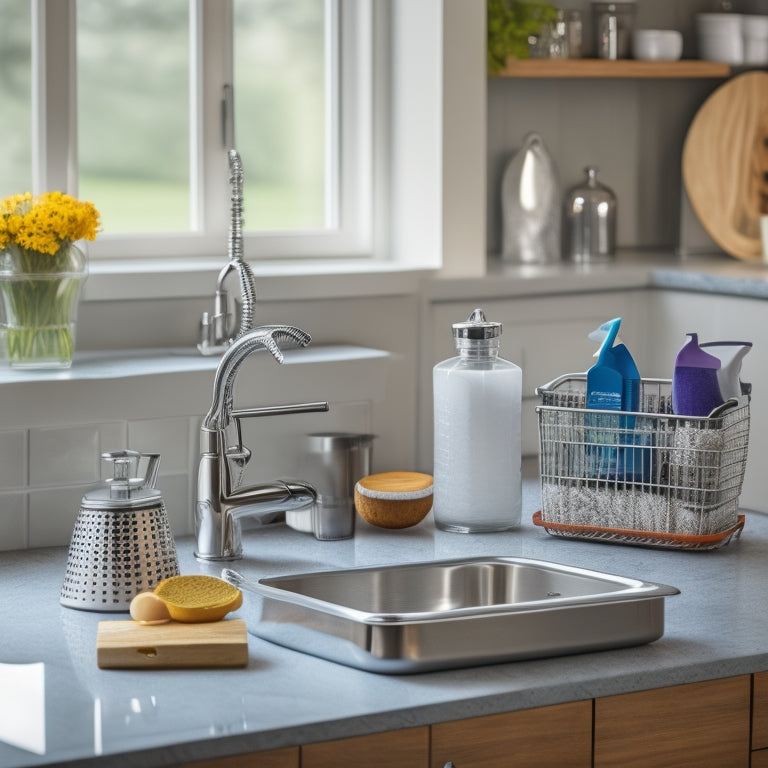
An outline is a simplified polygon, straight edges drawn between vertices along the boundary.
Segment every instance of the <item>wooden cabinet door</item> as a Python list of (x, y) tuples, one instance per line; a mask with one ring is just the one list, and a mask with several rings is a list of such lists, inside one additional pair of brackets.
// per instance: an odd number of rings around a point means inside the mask
[(592, 752), (592, 704), (591, 700), (432, 725), (432, 749), (431, 768), (444, 768), (448, 762), (459, 768), (590, 768)]
[(427, 768), (429, 760), (429, 727), (425, 726), (345, 739), (311, 744), (301, 747), (301, 768)]
[(768, 672), (761, 672), (753, 675), (753, 718), (752, 749), (760, 749), (768, 747)]
[(750, 758), (750, 675), (601, 698), (595, 701), (595, 768), (659, 768), (664, 765), (679, 768), (748, 768)]
[(299, 768), (299, 747), (291, 747), (282, 749), (259, 752), (187, 763), (177, 765), (177, 768)]

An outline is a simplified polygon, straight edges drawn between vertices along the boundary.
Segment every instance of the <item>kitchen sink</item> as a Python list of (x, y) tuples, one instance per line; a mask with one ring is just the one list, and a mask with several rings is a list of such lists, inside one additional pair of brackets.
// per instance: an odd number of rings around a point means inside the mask
[(324, 571), (250, 580), (227, 568), (221, 573), (225, 579), (260, 596), (253, 607), (248, 600), (244, 610), (255, 609), (248, 629), (260, 638), (300, 651), (371, 672), (402, 674), (619, 648), (653, 642), (664, 634), (664, 598), (680, 592), (674, 587), (548, 562), (515, 557), (484, 557)]
[(255, 635), (278, 644), (353, 667), (380, 673), (400, 674), (586, 652), (644, 644), (660, 638), (664, 630), (664, 598), (680, 593), (675, 587), (542, 561), (513, 557), (486, 557), (373, 567), (351, 568), (247, 580), (235, 571), (224, 568), (223, 577), (242, 588), (258, 593), (255, 619), (248, 626)]

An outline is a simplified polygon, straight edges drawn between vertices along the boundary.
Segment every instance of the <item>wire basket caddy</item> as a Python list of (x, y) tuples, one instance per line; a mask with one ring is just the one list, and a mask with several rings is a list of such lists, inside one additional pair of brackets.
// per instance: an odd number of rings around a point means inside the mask
[(538, 414), (542, 508), (533, 521), (554, 535), (675, 548), (712, 549), (727, 543), (744, 525), (738, 509), (747, 456), (750, 418), (749, 395), (730, 400), (705, 417), (678, 416), (672, 413), (672, 381), (661, 379), (641, 379), (640, 408), (635, 412), (586, 409), (586, 374), (568, 374), (536, 389), (543, 403), (535, 408)]

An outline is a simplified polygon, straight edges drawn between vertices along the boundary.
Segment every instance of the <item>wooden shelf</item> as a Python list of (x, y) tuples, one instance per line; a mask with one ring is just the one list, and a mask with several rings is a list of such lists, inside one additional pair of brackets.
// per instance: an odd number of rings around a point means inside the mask
[(697, 60), (663, 61), (581, 59), (509, 59), (506, 68), (492, 77), (511, 78), (622, 78), (646, 79), (728, 78), (732, 72), (729, 64)]

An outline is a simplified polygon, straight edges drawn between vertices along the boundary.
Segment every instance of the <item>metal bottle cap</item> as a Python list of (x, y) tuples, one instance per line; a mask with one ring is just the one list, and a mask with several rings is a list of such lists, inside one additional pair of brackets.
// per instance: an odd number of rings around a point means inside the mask
[(483, 310), (478, 308), (471, 313), (467, 321), (453, 324), (453, 335), (455, 339), (483, 340), (497, 338), (502, 334), (502, 323), (487, 321), (484, 314)]

